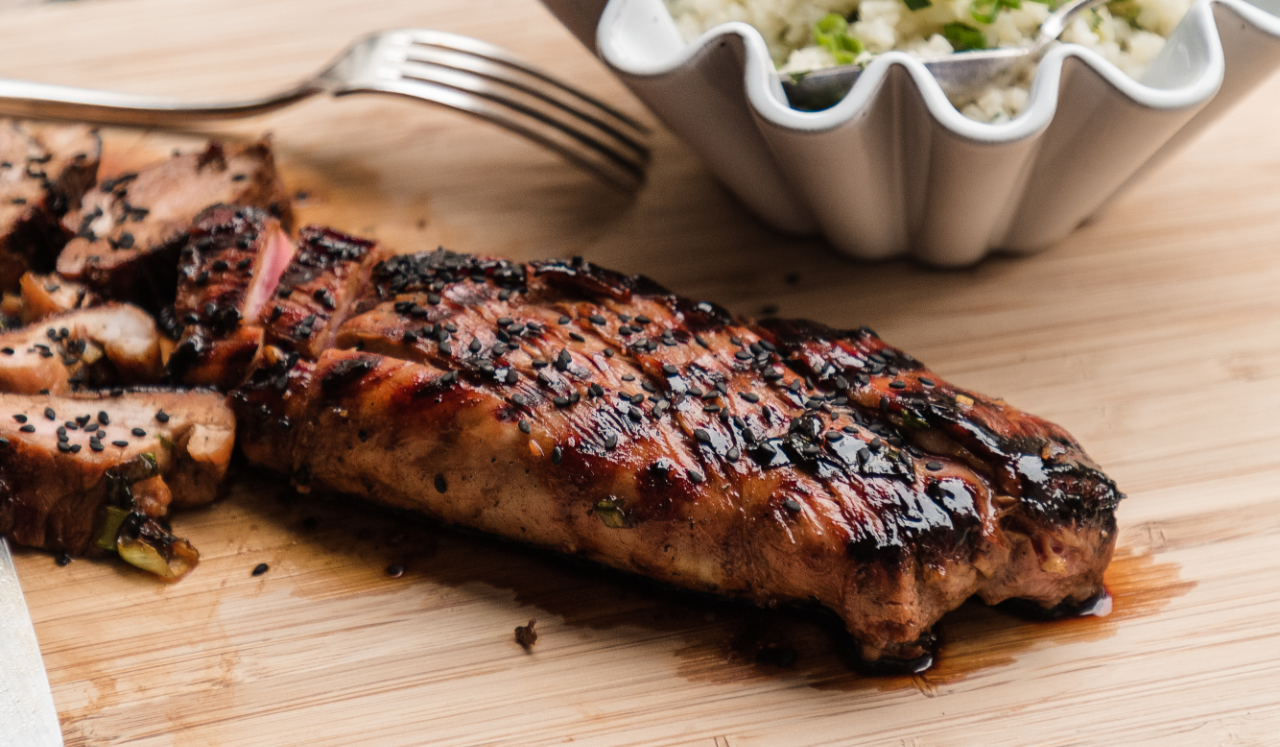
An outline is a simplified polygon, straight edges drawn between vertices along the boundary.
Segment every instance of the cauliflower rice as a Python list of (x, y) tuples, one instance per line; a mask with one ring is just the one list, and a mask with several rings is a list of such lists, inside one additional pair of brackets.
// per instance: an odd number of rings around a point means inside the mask
[[(851, 63), (865, 65), (874, 55), (894, 49), (925, 58), (971, 49), (1020, 46), (1033, 40), (1052, 6), (1033, 0), (774, 0), (664, 0), (686, 41), (725, 21), (743, 21), (761, 31), (779, 72), (796, 73)], [(1135, 79), (1141, 76), (1190, 6), (1192, 0), (1116, 0), (1082, 15), (1058, 38), (1089, 47)], [(953, 102), (965, 116), (979, 121), (1000, 122), (1016, 117), (1027, 104), (1032, 70), (1008, 85), (992, 85), (978, 95)]]

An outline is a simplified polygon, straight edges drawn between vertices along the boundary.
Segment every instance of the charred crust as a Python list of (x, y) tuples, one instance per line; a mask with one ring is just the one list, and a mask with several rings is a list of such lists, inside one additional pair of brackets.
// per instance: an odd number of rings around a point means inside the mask
[(637, 275), (628, 275), (605, 269), (577, 257), (571, 260), (555, 259), (529, 263), (534, 276), (573, 297), (592, 298), (607, 298), (620, 302), (629, 302), (634, 294), (647, 297), (668, 297), (674, 301), (676, 297), (670, 291), (645, 276)]
[(354, 357), (346, 358), (336, 364), (322, 376), (320, 383), (322, 391), (327, 394), (333, 394), (341, 391), (363, 378), (378, 367), (381, 357), (363, 355)]

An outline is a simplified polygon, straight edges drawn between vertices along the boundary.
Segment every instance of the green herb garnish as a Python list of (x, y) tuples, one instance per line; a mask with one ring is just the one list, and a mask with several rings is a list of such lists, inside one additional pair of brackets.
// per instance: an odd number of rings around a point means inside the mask
[(975, 21), (985, 24), (993, 23), (1001, 9), (1021, 9), (1021, 0), (971, 0), (970, 7), (970, 15)]
[(916, 11), (932, 6), (931, 0), (904, 0), (904, 4), (908, 7), (909, 10)]
[(611, 528), (628, 528), (630, 524), (622, 510), (621, 501), (613, 495), (596, 503), (595, 510), (604, 525)]
[(852, 64), (857, 56), (865, 50), (861, 41), (848, 34), (848, 20), (837, 14), (833, 13), (825, 16), (814, 24), (813, 33), (816, 44), (825, 48), (832, 54), (838, 64)]
[(951, 22), (944, 25), (943, 34), (956, 52), (985, 49), (988, 47), (985, 33), (967, 24), (956, 22)]

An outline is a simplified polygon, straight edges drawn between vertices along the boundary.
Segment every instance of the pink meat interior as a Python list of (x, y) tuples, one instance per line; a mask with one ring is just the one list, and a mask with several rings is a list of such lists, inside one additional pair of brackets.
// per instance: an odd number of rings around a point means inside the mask
[(270, 230), (258, 255), (253, 278), (246, 294), (242, 317), (247, 320), (257, 320), (262, 310), (275, 291), (283, 274), (289, 265), (296, 251), (296, 246), (278, 225)]

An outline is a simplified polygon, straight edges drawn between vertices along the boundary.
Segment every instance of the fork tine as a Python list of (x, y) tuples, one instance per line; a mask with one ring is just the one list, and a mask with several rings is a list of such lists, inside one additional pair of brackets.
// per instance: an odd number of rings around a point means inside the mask
[(649, 129), (637, 120), (583, 91), (573, 87), (529, 64), (502, 48), (473, 38), (450, 33), (423, 29), (414, 29), (407, 31), (414, 44), (425, 47), (433, 47), (461, 52), (505, 66), (542, 81), (587, 104), (642, 139), (649, 135)]
[(537, 143), (594, 174), (613, 187), (625, 193), (633, 193), (644, 183), (645, 165), (632, 162), (588, 135), (551, 117), (504, 99), (481, 95), (467, 88), (415, 77), (394, 81), (382, 81), (375, 87), (365, 87), (336, 91), (335, 95), (364, 92), (383, 92), (431, 102), (490, 121)]
[(441, 46), (416, 45), (408, 49), (405, 62), (433, 66), (472, 74), (538, 98), (599, 131), (603, 136), (616, 140), (620, 145), (633, 151), (637, 158), (648, 161), (649, 149), (645, 143), (647, 131), (637, 130), (634, 122), (620, 118), (612, 110), (598, 106), (588, 97), (527, 68), (511, 66), (504, 62)]
[(631, 149), (623, 140), (621, 145), (613, 138), (593, 127), (589, 121), (583, 127), (583, 121), (574, 110), (567, 111), (556, 102), (548, 104), (543, 97), (528, 93), (519, 86), (508, 86), (505, 81), (491, 79), (455, 69), (411, 62), (401, 64), (400, 73), (407, 79), (425, 81), (467, 92), (559, 128), (585, 146), (614, 161), (622, 167), (642, 174), (647, 164), (648, 151)]

